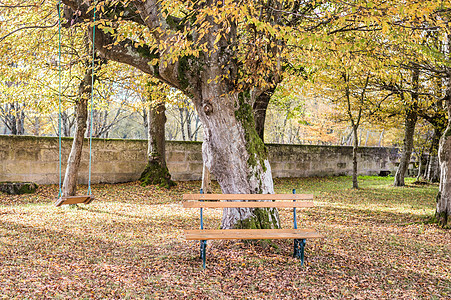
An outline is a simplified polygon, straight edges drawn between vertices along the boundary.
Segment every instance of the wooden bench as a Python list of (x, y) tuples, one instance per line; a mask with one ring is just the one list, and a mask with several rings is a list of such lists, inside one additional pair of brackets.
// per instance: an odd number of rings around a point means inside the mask
[[(183, 208), (200, 208), (200, 230), (185, 230), (184, 235), (186, 240), (199, 240), (201, 249), (200, 254), (205, 269), (206, 261), (206, 240), (259, 239), (294, 239), (294, 248), (293, 257), (301, 259), (301, 266), (304, 262), (304, 251), (306, 239), (313, 238), (321, 238), (322, 236), (313, 229), (309, 228), (305, 229), (298, 229), (297, 222), (296, 208), (306, 208), (314, 206), (313, 202), (304, 200), (313, 200), (313, 195), (309, 194), (295, 194), (295, 189), (292, 194), (190, 194), (183, 194)], [(204, 208), (293, 208), (293, 229), (227, 229), (223, 230), (219, 229), (214, 230), (208, 229), (204, 229), (203, 212)]]

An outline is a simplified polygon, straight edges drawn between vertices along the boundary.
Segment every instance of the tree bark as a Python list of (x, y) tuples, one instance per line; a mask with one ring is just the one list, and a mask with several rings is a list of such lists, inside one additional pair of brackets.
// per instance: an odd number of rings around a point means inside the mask
[(344, 91), (347, 107), (347, 112), (349, 120), (351, 124), (352, 133), (353, 141), (353, 165), (352, 184), (352, 188), (358, 189), (358, 161), (357, 161), (359, 141), (358, 138), (358, 130), (360, 123), (362, 115), (365, 96), (366, 90), (368, 86), (369, 80), (369, 75), (366, 76), (366, 80), (358, 99), (359, 103), (358, 108), (358, 112), (356, 117), (353, 116), (353, 112), (351, 102), (351, 91), (349, 81), (350, 83), (350, 74), (344, 71), (341, 76), (344, 81), (345, 85)]
[(260, 138), (264, 141), (264, 128), (266, 117), (267, 108), (269, 104), (271, 98), (276, 88), (276, 84), (274, 86), (263, 92), (256, 98), (256, 100), (253, 105), (253, 110), (256, 128), (257, 133)]
[[(220, 185), (223, 193), (264, 193), (274, 193), (273, 184), (267, 150), (263, 142), (259, 137), (255, 128), (252, 109), (244, 93), (228, 95), (206, 83), (202, 90), (204, 99), (219, 99), (210, 103), (212, 109), (207, 115), (202, 107), (198, 107), (205, 132), (203, 146), (203, 159), (207, 168), (211, 171)], [(279, 227), (279, 220), (277, 210), (273, 209), (261, 209), (233, 208), (224, 210), (222, 222), (222, 228), (226, 229), (233, 228), (270, 228)], [(200, 101), (196, 101), (197, 106)]]
[[(440, 141), (438, 154), (440, 166), (440, 179), (439, 192), (436, 199), (436, 209), (435, 216), (439, 224), (443, 227), (450, 228), (451, 226), (451, 68), (447, 68), (447, 81), (445, 95), (445, 101), (448, 112), (448, 124)], [(448, 42), (451, 42), (451, 36), (448, 36)], [(449, 43), (447, 48), (451, 50)]]
[(404, 134), (403, 147), (399, 166), (395, 175), (394, 186), (405, 186), (405, 175), (407, 171), (410, 162), (413, 145), (413, 140), (416, 122), (417, 120), (417, 112), (416, 107), (412, 107), (407, 110), (405, 120), (405, 127)]
[(427, 176), (427, 171), (429, 164), (430, 159), (430, 155), (427, 155), (426, 163), (425, 166), (423, 174), (423, 178), (426, 178)]
[(191, 113), (188, 108), (185, 108), (186, 118), (185, 117), (186, 121), (187, 131), (188, 140), (191, 141), (193, 140), (193, 136), (191, 128), (191, 122), (192, 120)]
[(178, 108), (180, 117), (180, 123), (182, 138), (183, 141), (186, 141), (185, 128), (185, 121), (186, 123), (184, 116), (183, 110), (185, 109), (184, 107), (180, 107)]
[(439, 159), (438, 155), (432, 155), (431, 154), (430, 159), (427, 169), (427, 173), (426, 180), (430, 182), (435, 183), (440, 181), (440, 168)]
[(352, 186), (354, 189), (358, 189), (358, 159), (357, 161), (358, 153), (358, 145), (359, 147), (358, 138), (358, 132), (357, 134), (358, 129), (358, 125), (354, 125), (352, 126), (354, 139), (353, 146), (353, 165), (352, 182)]
[(207, 194), (211, 194), (212, 193), (211, 184), (211, 176), (210, 172), (204, 163), (203, 167), (202, 178), (202, 187), (203, 193)]
[(87, 108), (88, 101), (91, 90), (92, 70), (88, 68), (82, 80), (79, 85), (78, 94), (78, 98), (75, 104), (75, 118), (76, 120), (74, 137), (70, 153), (68, 159), (62, 189), (62, 195), (63, 197), (76, 195), (78, 179), (78, 173), (80, 165), (83, 146), (84, 138), (87, 126), (88, 109)]
[(66, 113), (68, 112), (62, 112), (61, 115), (62, 131), (62, 135), (66, 137), (70, 137), (71, 135), (71, 129), (73, 125), (73, 123), (70, 119), (70, 116)]
[[(419, 69), (415, 68), (412, 71), (412, 89), (411, 96), (412, 104), (408, 107), (406, 111), (404, 136), (402, 153), (399, 166), (397, 171), (395, 175), (394, 186), (405, 186), (405, 175), (408, 169), (410, 163), (411, 155), (413, 147), (413, 141), (414, 137), (415, 127), (418, 117), (418, 100), (419, 78)], [(404, 93), (401, 93), (401, 97), (403, 97)]]
[(198, 134), (200, 127), (199, 125), (200, 121), (200, 120), (197, 114), (196, 115), (195, 128), (194, 139), (192, 140), (197, 141), (198, 139)]
[(159, 103), (149, 105), (147, 125), (148, 131), (148, 163), (140, 178), (142, 185), (158, 185), (161, 187), (170, 188), (176, 184), (171, 180), (171, 176), (166, 164), (165, 151), (165, 127), (166, 119), (165, 110), (166, 110), (164, 102), (157, 102)]
[(23, 110), (25, 108), (23, 108), (18, 112), (17, 123), (17, 134), (20, 135), (24, 135), (25, 133), (25, 114)]
[(440, 142), (440, 138), (442, 135), (444, 130), (443, 126), (440, 126), (442, 120), (439, 120), (434, 127), (434, 131), (431, 146), (429, 152), (429, 162), (427, 167), (425, 179), (430, 182), (440, 182), (440, 167), (438, 154), (438, 150)]
[(421, 178), (421, 174), (422, 176), (421, 172), (423, 167), (423, 154), (422, 152), (418, 154), (418, 168), (416, 180), (419, 181)]

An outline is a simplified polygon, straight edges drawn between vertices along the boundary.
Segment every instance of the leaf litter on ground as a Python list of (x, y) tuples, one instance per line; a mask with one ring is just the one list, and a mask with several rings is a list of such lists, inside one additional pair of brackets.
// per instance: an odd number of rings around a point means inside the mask
[[(284, 299), (304, 298), (309, 299), (449, 299), (451, 294), (451, 232), (423, 222), (434, 212), (437, 185), (411, 185), (404, 188), (394, 188), (390, 178), (372, 177), (359, 177), (361, 189), (352, 191), (350, 177), (325, 177), (319, 178), (275, 179), (276, 193), (290, 193), (294, 187), (298, 193), (314, 193), (316, 207), (299, 211), (299, 227), (314, 227), (326, 238), (307, 241), (305, 266), (301, 267), (299, 260), (291, 257), (292, 241), (276, 240), (269, 242), (209, 241), (207, 249), (207, 268), (202, 270), (198, 242), (183, 240), (183, 230), (197, 228), (199, 224), (199, 211), (180, 207), (183, 193), (197, 193), (201, 182), (180, 182), (172, 189), (140, 186), (139, 182), (94, 185), (92, 190), (97, 199), (87, 206), (57, 208), (53, 204), (58, 187), (53, 185), (41, 186), (36, 194), (16, 196), (0, 194), (0, 299), (199, 299), (259, 299), (263, 298)], [(210, 228), (220, 227), (221, 210), (206, 210), (204, 223)], [(292, 210), (280, 210), (282, 228), (290, 228), (292, 224)], [(213, 184), (214, 191), (220, 193), (219, 185)], [(86, 192), (86, 186), (80, 186), (80, 193)]]

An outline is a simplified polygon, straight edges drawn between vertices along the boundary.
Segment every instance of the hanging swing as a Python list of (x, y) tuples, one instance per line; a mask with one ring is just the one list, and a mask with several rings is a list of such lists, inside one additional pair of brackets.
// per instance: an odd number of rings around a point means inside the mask
[[(95, 198), (91, 191), (92, 147), (92, 139), (93, 109), (94, 79), (94, 69), (95, 49), (94, 45), (95, 35), (95, 22), (93, 25), (92, 60), (92, 67), (91, 90), (90, 113), (90, 120), (89, 143), (89, 168), (88, 172), (89, 176), (88, 183), (88, 190), (87, 195), (71, 196), (62, 196), (62, 142), (61, 127), (62, 120), (61, 97), (61, 0), (60, 0), (58, 7), (59, 26), (58, 30), (59, 38), (59, 59), (58, 63), (59, 81), (59, 113), (58, 124), (59, 146), (59, 199), (54, 203), (57, 207), (62, 205), (71, 204), (76, 204), (81, 203), (88, 204), (92, 202)], [(95, 16), (96, 12), (94, 6), (94, 23), (95, 21)]]

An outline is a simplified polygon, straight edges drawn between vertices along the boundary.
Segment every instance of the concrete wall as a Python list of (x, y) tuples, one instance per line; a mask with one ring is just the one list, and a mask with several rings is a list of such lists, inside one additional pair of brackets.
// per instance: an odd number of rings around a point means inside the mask
[[(323, 146), (301, 145), (275, 145), (268, 145), (270, 162), (274, 177), (303, 177), (316, 176), (339, 175), (351, 175), (353, 166), (352, 158), (353, 148), (346, 146)], [(382, 171), (387, 171), (394, 172), (398, 163), (398, 149), (394, 148), (368, 147), (361, 147), (358, 153), (358, 173), (362, 175), (377, 175)]]
[[(39, 184), (58, 183), (58, 139), (52, 137), (0, 136), (0, 181), (31, 181)], [(352, 174), (352, 147), (324, 146), (286, 145), (268, 145), (270, 160), (274, 177), (297, 177)], [(110, 183), (133, 181), (138, 179), (146, 164), (146, 152), (147, 142), (142, 140), (117, 140), (93, 139), (92, 150), (92, 182), (97, 183), (101, 182)], [(200, 180), (202, 171), (201, 142), (167, 142), (167, 157), (168, 167), (174, 180)], [(362, 148), (359, 154), (359, 174), (377, 174), (381, 171), (394, 171), (397, 158), (398, 149), (379, 148)], [(80, 183), (88, 183), (88, 151), (84, 149), (81, 166)], [(64, 177), (65, 163), (73, 140), (65, 137), (62, 141), (63, 173)]]

